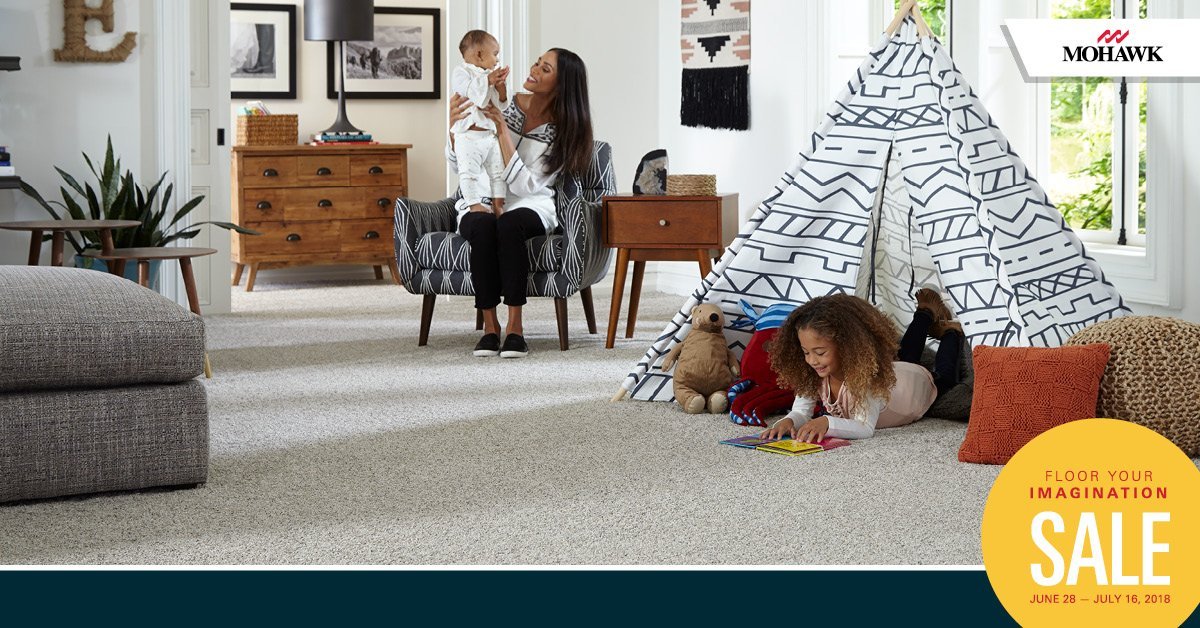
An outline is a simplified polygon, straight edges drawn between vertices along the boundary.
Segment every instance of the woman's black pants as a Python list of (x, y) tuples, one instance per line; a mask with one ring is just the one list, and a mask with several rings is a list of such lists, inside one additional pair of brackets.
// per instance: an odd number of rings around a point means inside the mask
[(460, 221), (459, 232), (471, 245), (470, 261), (472, 282), (475, 290), (475, 308), (482, 310), (498, 307), (502, 296), (507, 306), (521, 306), (526, 304), (529, 266), (526, 242), (530, 238), (546, 235), (545, 227), (537, 213), (526, 207), (503, 212), (498, 219), (493, 212), (467, 212)]

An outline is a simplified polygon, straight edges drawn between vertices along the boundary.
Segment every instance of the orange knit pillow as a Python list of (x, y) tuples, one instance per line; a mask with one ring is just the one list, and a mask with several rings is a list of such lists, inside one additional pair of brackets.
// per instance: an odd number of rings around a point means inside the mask
[(1084, 345), (1053, 348), (1020, 347), (1016, 348), (978, 346), (972, 351), (975, 376), (972, 405), (966, 437), (957, 457), (962, 462), (1004, 464), (1024, 445), (1042, 432), (1071, 421), (1095, 416), (1099, 387), (1109, 356), (1109, 346), (1105, 344)]

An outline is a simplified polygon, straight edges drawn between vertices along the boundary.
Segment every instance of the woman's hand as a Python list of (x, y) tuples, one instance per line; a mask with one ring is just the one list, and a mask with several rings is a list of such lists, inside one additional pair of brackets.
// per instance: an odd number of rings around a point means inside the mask
[[(470, 102), (467, 98), (456, 93), (452, 93), (450, 98), (449, 115), (449, 128), (453, 128), (456, 122), (465, 119), (468, 115), (468, 111), (470, 106)], [(454, 145), (453, 132), (450, 135), (451, 148), (453, 149)]]
[(796, 433), (793, 420), (789, 418), (783, 418), (777, 422), (770, 428), (763, 432), (759, 437), (773, 439), (794, 438)]
[(815, 443), (823, 439), (829, 428), (829, 422), (827, 417), (823, 416), (808, 421), (796, 431), (797, 435), (793, 438), (800, 441)]

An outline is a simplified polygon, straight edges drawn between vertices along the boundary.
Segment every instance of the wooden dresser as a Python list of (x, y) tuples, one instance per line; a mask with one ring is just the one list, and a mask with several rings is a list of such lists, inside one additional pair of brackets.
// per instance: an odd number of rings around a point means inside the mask
[(235, 146), (232, 150), (232, 219), (238, 224), (262, 233), (256, 236), (232, 233), (233, 285), (238, 285), (244, 268), (250, 267), (245, 290), (251, 292), (259, 269), (293, 266), (347, 263), (373, 265), (377, 279), (383, 279), (382, 266), (388, 265), (394, 281), (399, 282), (393, 243), (393, 218), (395, 198), (407, 195), (407, 144), (355, 146)]

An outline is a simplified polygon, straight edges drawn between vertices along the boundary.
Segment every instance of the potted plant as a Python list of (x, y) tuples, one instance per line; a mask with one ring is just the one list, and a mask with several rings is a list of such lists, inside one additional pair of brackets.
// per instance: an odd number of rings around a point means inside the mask
[[(59, 167), (54, 167), (67, 186), (60, 187), (62, 200), (47, 201), (39, 192), (23, 180), (20, 188), (56, 219), (135, 220), (141, 223), (138, 227), (113, 230), (114, 245), (118, 248), (166, 246), (176, 241), (184, 241), (199, 235), (201, 225), (210, 224), (253, 236), (259, 233), (229, 222), (209, 221), (184, 225), (180, 222), (201, 203), (205, 196), (195, 196), (177, 208), (171, 204), (175, 184), (169, 183), (163, 188), (166, 172), (150, 187), (140, 186), (135, 182), (132, 170), (122, 173), (120, 160), (115, 159), (110, 135), (102, 168), (97, 169), (92, 159), (84, 152), (83, 157), (95, 179), (95, 187), (87, 180), (81, 185), (78, 179)], [(101, 249), (100, 233), (95, 231), (83, 231), (77, 239), (74, 233), (67, 232), (66, 237), (76, 252), (75, 263), (77, 267), (108, 271), (104, 261), (82, 256), (87, 249)], [(151, 288), (157, 290), (159, 261), (151, 262)], [(126, 267), (126, 277), (137, 282), (137, 264), (131, 264)]]

